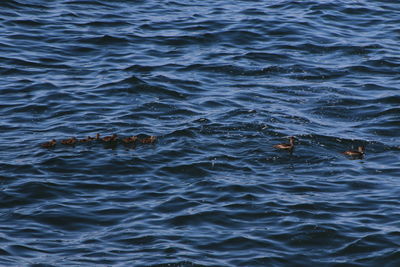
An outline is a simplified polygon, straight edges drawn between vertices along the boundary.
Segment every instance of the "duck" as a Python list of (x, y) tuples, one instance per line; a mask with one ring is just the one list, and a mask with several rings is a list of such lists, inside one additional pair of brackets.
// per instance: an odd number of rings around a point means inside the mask
[(56, 145), (57, 141), (54, 139), (52, 139), (52, 140), (41, 144), (41, 147), (46, 148), (52, 148)]
[(151, 144), (155, 142), (157, 138), (156, 136), (149, 136), (151, 137), (147, 137), (140, 140), (141, 143), (146, 144)]
[(278, 149), (287, 150), (292, 150), (294, 147), (294, 142), (296, 139), (292, 136), (289, 138), (290, 142), (291, 143), (285, 143), (274, 145), (273, 147)]
[(95, 139), (92, 137), (88, 136), (87, 138), (79, 140), (81, 143), (84, 143), (92, 141), (92, 139)]
[(71, 138), (62, 140), (61, 143), (61, 144), (68, 145), (75, 145), (77, 141), (78, 140), (74, 137)]
[(130, 136), (132, 137), (127, 137), (121, 140), (123, 141), (123, 142), (128, 144), (129, 143), (135, 143), (138, 138), (137, 136)]
[(359, 145), (358, 150), (349, 150), (342, 153), (345, 155), (350, 156), (356, 158), (362, 158), (365, 154), (365, 148), (364, 146), (360, 146)]
[(79, 140), (81, 141), (79, 142), (88, 142), (96, 140), (99, 140), (100, 139), (100, 135), (98, 132), (95, 137), (88, 136), (87, 138)]
[(118, 138), (117, 134), (113, 134), (113, 135), (104, 137), (101, 139), (105, 142), (113, 142), (117, 140)]

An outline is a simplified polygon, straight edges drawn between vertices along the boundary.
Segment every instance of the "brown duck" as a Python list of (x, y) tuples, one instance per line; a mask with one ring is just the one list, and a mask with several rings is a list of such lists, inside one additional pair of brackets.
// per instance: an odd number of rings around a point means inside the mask
[(83, 143), (92, 141), (96, 140), (99, 140), (100, 138), (100, 134), (98, 133), (97, 132), (96, 137), (87, 136), (89, 137), (86, 137), (88, 138), (82, 139), (79, 141)]
[(54, 139), (52, 139), (52, 140), (41, 144), (41, 147), (46, 148), (52, 148), (56, 145), (57, 141)]
[(358, 150), (349, 150), (342, 153), (345, 155), (350, 156), (356, 158), (362, 158), (365, 154), (365, 148), (364, 146), (360, 146), (359, 145)]
[(92, 137), (88, 136), (87, 138), (79, 140), (81, 143), (84, 143), (92, 141)]
[(138, 138), (137, 136), (130, 136), (132, 137), (127, 137), (122, 139), (122, 143), (123, 142), (127, 144), (131, 143), (135, 143)]
[(78, 140), (74, 137), (71, 138), (62, 140), (61, 143), (61, 144), (68, 145), (75, 145), (77, 141)]
[(274, 145), (273, 147), (278, 149), (287, 150), (293, 150), (294, 146), (294, 141), (296, 140), (292, 135), (289, 139), (290, 143), (285, 143)]
[(103, 141), (106, 142), (113, 142), (118, 140), (118, 138), (117, 134), (113, 134), (112, 136), (107, 136), (102, 138)]
[(147, 137), (140, 140), (141, 143), (146, 144), (151, 144), (155, 142), (157, 138), (156, 136), (149, 136), (151, 137)]

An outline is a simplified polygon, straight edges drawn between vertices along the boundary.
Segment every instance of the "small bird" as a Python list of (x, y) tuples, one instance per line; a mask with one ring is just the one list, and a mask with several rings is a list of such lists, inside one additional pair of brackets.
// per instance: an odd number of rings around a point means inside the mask
[(365, 148), (364, 146), (360, 146), (359, 145), (358, 150), (349, 150), (342, 153), (345, 155), (350, 156), (354, 158), (363, 158), (363, 157), (365, 154)]
[(296, 139), (292, 136), (289, 138), (290, 142), (291, 143), (285, 143), (274, 145), (273, 147), (278, 149), (287, 150), (293, 150), (294, 146), (294, 142)]
[(41, 147), (46, 148), (52, 148), (56, 145), (57, 141), (54, 139), (52, 139), (52, 140), (41, 144)]
[(103, 141), (106, 142), (113, 142), (118, 140), (118, 138), (117, 134), (113, 134), (112, 136), (107, 136), (102, 138)]
[(98, 133), (97, 132), (96, 137), (87, 136), (89, 137), (86, 137), (88, 138), (82, 139), (79, 141), (83, 143), (92, 141), (96, 140), (99, 140), (100, 138), (100, 134)]
[(61, 143), (61, 144), (68, 145), (75, 145), (77, 141), (78, 140), (74, 137), (71, 138), (62, 140)]
[(147, 137), (140, 140), (141, 143), (146, 144), (151, 144), (155, 142), (157, 138), (156, 136), (149, 136), (151, 137)]
[(94, 138), (89, 136), (87, 138), (79, 140), (81, 143), (84, 143), (92, 141)]
[(127, 137), (121, 140), (123, 141), (123, 142), (127, 144), (130, 143), (135, 143), (138, 138), (137, 136), (130, 136), (132, 137)]

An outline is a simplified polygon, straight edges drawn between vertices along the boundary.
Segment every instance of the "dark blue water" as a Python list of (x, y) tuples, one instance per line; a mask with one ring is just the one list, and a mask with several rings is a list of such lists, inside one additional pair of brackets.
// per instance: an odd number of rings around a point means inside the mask
[[(0, 266), (380, 266), (400, 266), (400, 27), (400, 1), (208, 1), (2, 0), (0, 4), (0, 186)], [(69, 146), (58, 144), (53, 149), (42, 149), (39, 144), (52, 139), (83, 138), (97, 134), (123, 136), (158, 136), (157, 142), (126, 147), (120, 143), (108, 144), (99, 141)], [(287, 141), (289, 135), (298, 138), (293, 153), (274, 150), (273, 145)], [(365, 158), (351, 160), (340, 152), (366, 146)]]

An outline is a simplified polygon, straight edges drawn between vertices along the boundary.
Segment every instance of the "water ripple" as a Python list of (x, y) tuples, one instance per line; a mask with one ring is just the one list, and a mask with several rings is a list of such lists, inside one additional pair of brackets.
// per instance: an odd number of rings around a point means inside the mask
[[(1, 1), (0, 72), (4, 77), (0, 82), (1, 133), (0, 154), (1, 211), (0, 266), (58, 266), (62, 265), (133, 266), (305, 266), (313, 265), (399, 266), (399, 165), (398, 120), (400, 98), (398, 94), (399, 51), (398, 46), (399, 3), (385, 1), (330, 2), (310, 1), (274, 1), (261, 5), (257, 1), (190, 2), (177, 0), (161, 2), (149, 1), (57, 0), (50, 3), (22, 0)], [(104, 136), (115, 133), (121, 136), (157, 136), (157, 143), (129, 145), (99, 142), (81, 143), (71, 146), (57, 144), (54, 148), (44, 149), (39, 144), (53, 139), (84, 138), (97, 134)], [(294, 151), (278, 151), (273, 145), (287, 142), (290, 135), (297, 138)], [(366, 146), (366, 155), (361, 159), (348, 158), (341, 152)]]

